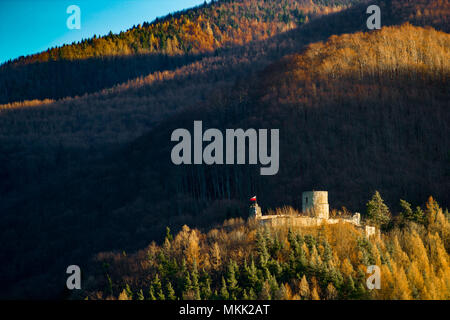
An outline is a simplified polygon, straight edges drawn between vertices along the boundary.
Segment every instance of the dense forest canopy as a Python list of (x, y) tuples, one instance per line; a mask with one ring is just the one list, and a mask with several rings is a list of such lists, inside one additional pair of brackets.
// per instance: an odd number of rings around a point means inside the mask
[(162, 18), (157, 19), (151, 23), (145, 22), (118, 34), (111, 33), (105, 36), (92, 38), (60, 47), (51, 48), (44, 52), (16, 59), (7, 64), (19, 65), (40, 62), (63, 60), (75, 60), (93, 57), (105, 57), (115, 55), (133, 55), (141, 53), (164, 53), (170, 55), (207, 52), (228, 44), (242, 44), (252, 40), (266, 38), (304, 23), (307, 18), (306, 13), (316, 16), (322, 12), (330, 12), (361, 1), (350, 0), (334, 1), (284, 0), (280, 1), (267, 1), (263, 0), (251, 1), (216, 1), (183, 11), (174, 13)]
[[(317, 227), (263, 227), (252, 221), (245, 222), (241, 219), (231, 219), (204, 233), (185, 225), (177, 235), (173, 236), (168, 228), (164, 243), (159, 246), (154, 243), (134, 254), (111, 252), (98, 254), (89, 273), (90, 280), (85, 290), (76, 293), (75, 298), (132, 300), (166, 300), (235, 299), (292, 300), (378, 299), (384, 300), (409, 299), (450, 299), (450, 257), (448, 253), (450, 248), (450, 223), (435, 200), (430, 198), (423, 212), (424, 219), (420, 224), (402, 217), (402, 227), (397, 227), (379, 237), (375, 236), (368, 238), (360, 230), (349, 224), (325, 225)], [(382, 278), (379, 290), (368, 290), (366, 283), (367, 276), (366, 272), (369, 265), (376, 265), (380, 267)], [(282, 213), (293, 210), (285, 207)]]
[(32, 99), (59, 98), (93, 92), (136, 77), (158, 70), (165, 70), (179, 66), (220, 48), (243, 45), (252, 41), (265, 39), (302, 25), (310, 19), (329, 12), (338, 11), (356, 1), (347, 0), (341, 1), (319, 1), (293, 0), (271, 1), (260, 0), (256, 1), (243, 0), (243, 1), (216, 1), (191, 9), (168, 15), (151, 23), (145, 22), (119, 34), (109, 34), (105, 36), (86, 39), (80, 42), (49, 49), (44, 52), (16, 59), (0, 66), (0, 103), (19, 101)]
[[(26, 100), (51, 98), (55, 99), (95, 92), (155, 71), (170, 70), (226, 48), (246, 45), (252, 41), (267, 39), (288, 30), (292, 30), (319, 16), (343, 10), (352, 5), (362, 3), (360, 14), (351, 16), (355, 21), (340, 20), (340, 25), (335, 28), (336, 32), (352, 32), (344, 27), (349, 23), (359, 23), (360, 28), (365, 27), (366, 14), (363, 0), (322, 1), (308, 0), (297, 0), (259, 1), (242, 0), (240, 1), (217, 1), (160, 18), (150, 23), (146, 22), (120, 33), (86, 39), (80, 42), (49, 49), (45, 52), (16, 59), (0, 66), (0, 103), (8, 103)], [(448, 0), (433, 1), (419, 0), (405, 2), (396, 0), (374, 2), (382, 7), (383, 17), (383, 25), (390, 25), (408, 21), (416, 25), (428, 25), (445, 31), (449, 30), (449, 5)], [(323, 32), (327, 25), (318, 25), (316, 32)]]

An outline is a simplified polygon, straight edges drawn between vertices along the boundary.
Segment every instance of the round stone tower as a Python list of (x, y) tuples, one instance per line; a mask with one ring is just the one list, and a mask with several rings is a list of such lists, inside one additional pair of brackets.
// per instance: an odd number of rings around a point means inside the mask
[(317, 218), (326, 219), (330, 218), (329, 217), (328, 191), (307, 191), (302, 193), (302, 212), (307, 213)]

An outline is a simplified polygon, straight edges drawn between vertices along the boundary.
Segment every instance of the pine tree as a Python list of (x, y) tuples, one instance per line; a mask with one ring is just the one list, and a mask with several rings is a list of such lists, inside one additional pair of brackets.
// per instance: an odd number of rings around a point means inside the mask
[(326, 298), (329, 300), (333, 300), (337, 298), (338, 294), (338, 293), (336, 289), (331, 282), (330, 282), (327, 287), (326, 292)]
[(185, 256), (183, 256), (180, 268), (180, 272), (183, 274), (187, 274), (185, 273), (189, 270), (187, 270), (186, 261), (184, 257)]
[(170, 281), (167, 284), (167, 299), (170, 300), (176, 300), (176, 297), (175, 292)]
[(298, 261), (301, 271), (304, 271), (308, 263), (307, 257), (306, 253), (308, 249), (307, 250), (307, 246), (304, 242), (301, 246), (299, 242), (299, 247), (297, 251)]
[(243, 292), (242, 296), (242, 300), (249, 300), (249, 299), (246, 289), (244, 289)]
[(237, 267), (233, 261), (230, 261), (228, 268), (227, 277), (228, 291), (230, 295), (230, 299), (234, 300), (237, 299), (238, 292), (239, 286), (238, 288), (238, 283), (236, 277), (236, 273), (235, 271)]
[(255, 292), (253, 288), (250, 288), (249, 291), (248, 296), (249, 300), (256, 300), (257, 297), (256, 296)]
[(313, 287), (313, 289), (311, 293), (311, 300), (320, 300), (320, 298), (316, 287)]
[(106, 291), (107, 295), (112, 295), (113, 293), (113, 286), (112, 281), (109, 275), (110, 274), (106, 274), (107, 279), (107, 283), (108, 283)]
[(250, 288), (254, 288), (259, 290), (258, 286), (259, 282), (258, 274), (257, 273), (257, 269), (255, 265), (253, 258), (252, 260), (247, 272), (248, 272), (248, 280)]
[(259, 299), (264, 300), (270, 300), (272, 299), (271, 292), (271, 287), (268, 280), (266, 280), (263, 284), (259, 297)]
[(354, 281), (352, 276), (350, 275), (349, 274), (346, 284), (346, 291), (349, 298), (353, 298), (356, 293), (356, 290)]
[(230, 298), (227, 288), (226, 282), (223, 276), (222, 279), (222, 286), (220, 292), (221, 299), (226, 300), (228, 300)]
[(121, 293), (119, 295), (118, 300), (131, 300), (128, 295), (126, 291), (126, 289), (123, 289)]
[(371, 200), (366, 204), (368, 219), (378, 227), (384, 226), (388, 224), (390, 220), (390, 213), (389, 209), (381, 197), (380, 192), (376, 191)]
[(406, 275), (402, 267), (401, 266), (396, 268), (395, 275), (395, 283), (394, 285), (391, 299), (400, 300), (407, 300), (411, 299), (411, 290), (410, 290)]
[(288, 241), (291, 247), (291, 249), (295, 250), (295, 247), (296, 249), (298, 243), (297, 242), (296, 238), (291, 228), (289, 228), (288, 233)]
[(367, 291), (365, 285), (366, 284), (360, 283), (359, 282), (358, 287), (356, 293), (356, 298), (359, 299), (366, 299), (367, 297)]
[(301, 280), (299, 288), (300, 290), (299, 295), (300, 293), (301, 298), (305, 300), (310, 298), (310, 290), (308, 282), (305, 275), (304, 274)]
[(277, 260), (274, 260), (271, 264), (270, 269), (274, 275), (274, 276), (279, 277), (281, 274), (283, 270), (283, 269), (280, 264)]
[(412, 209), (410, 204), (406, 201), (401, 199), (400, 201), (400, 205), (402, 208), (401, 215), (403, 219), (416, 222), (417, 223), (423, 223), (423, 212), (419, 206), (414, 212)]
[(150, 285), (149, 290), (149, 300), (157, 300), (157, 298), (156, 298), (154, 289), (153, 285)]
[(261, 267), (267, 266), (266, 265), (269, 259), (269, 251), (268, 253), (266, 238), (262, 235), (260, 231), (258, 229), (256, 236), (256, 242), (260, 260), (260, 263)]
[(153, 291), (156, 296), (156, 299), (159, 300), (165, 300), (165, 298), (164, 294), (162, 290), (162, 285), (159, 277), (157, 273), (155, 276), (155, 277), (152, 282)]
[(196, 294), (194, 290), (193, 282), (192, 282), (190, 273), (187, 269), (183, 280), (183, 291), (182, 296), (184, 300), (191, 300), (196, 299)]
[(194, 294), (194, 298), (195, 300), (199, 300), (201, 299), (200, 294), (200, 290), (199, 277), (198, 273), (196, 260), (194, 259), (193, 265), (193, 269), (191, 274), (192, 280), (192, 285), (191, 290), (193, 290)]
[(276, 299), (276, 295), (279, 290), (280, 289), (277, 281), (275, 277), (276, 276), (271, 275), (268, 280), (270, 287), (271, 296), (275, 299)]
[(218, 244), (219, 243), (215, 242), (214, 243), (210, 250), (211, 263), (213, 267), (215, 270), (219, 270), (220, 267), (222, 262), (221, 259), (220, 249)]
[(142, 289), (140, 289), (137, 294), (137, 300), (144, 300), (144, 295)]
[(173, 240), (173, 236), (171, 235), (170, 228), (168, 227), (166, 227), (166, 239), (170, 242), (174, 241)]
[(286, 288), (285, 284), (281, 284), (276, 292), (274, 292), (274, 300), (288, 300), (289, 298), (288, 299), (287, 286)]
[(323, 255), (323, 261), (327, 263), (331, 261), (332, 257), (332, 250), (328, 242), (328, 241), (325, 240), (323, 243), (324, 248)]
[(127, 295), (130, 300), (134, 299), (133, 298), (133, 294), (131, 289), (129, 285), (127, 284), (126, 283), (125, 290)]
[(211, 280), (208, 275), (205, 278), (204, 285), (202, 288), (202, 298), (206, 300), (210, 298), (212, 294), (211, 287)]

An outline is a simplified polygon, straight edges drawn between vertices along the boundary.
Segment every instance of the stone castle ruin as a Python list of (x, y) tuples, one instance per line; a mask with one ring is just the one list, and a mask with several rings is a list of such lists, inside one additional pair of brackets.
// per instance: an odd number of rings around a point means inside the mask
[(352, 217), (346, 218), (329, 218), (328, 191), (306, 191), (302, 193), (302, 214), (296, 215), (262, 215), (262, 210), (256, 201), (251, 204), (249, 213), (249, 217), (257, 220), (261, 224), (267, 224), (273, 226), (280, 226), (284, 225), (295, 226), (318, 226), (322, 224), (335, 224), (341, 222), (350, 223), (359, 228), (363, 228), (367, 237), (378, 234), (375, 227), (362, 224), (360, 213), (355, 213)]

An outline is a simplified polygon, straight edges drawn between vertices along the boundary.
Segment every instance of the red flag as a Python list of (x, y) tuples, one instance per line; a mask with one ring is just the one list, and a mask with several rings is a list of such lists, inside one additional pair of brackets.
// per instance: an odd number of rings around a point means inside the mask
[(256, 202), (256, 196), (252, 196), (254, 197), (250, 198), (250, 201), (252, 201)]

